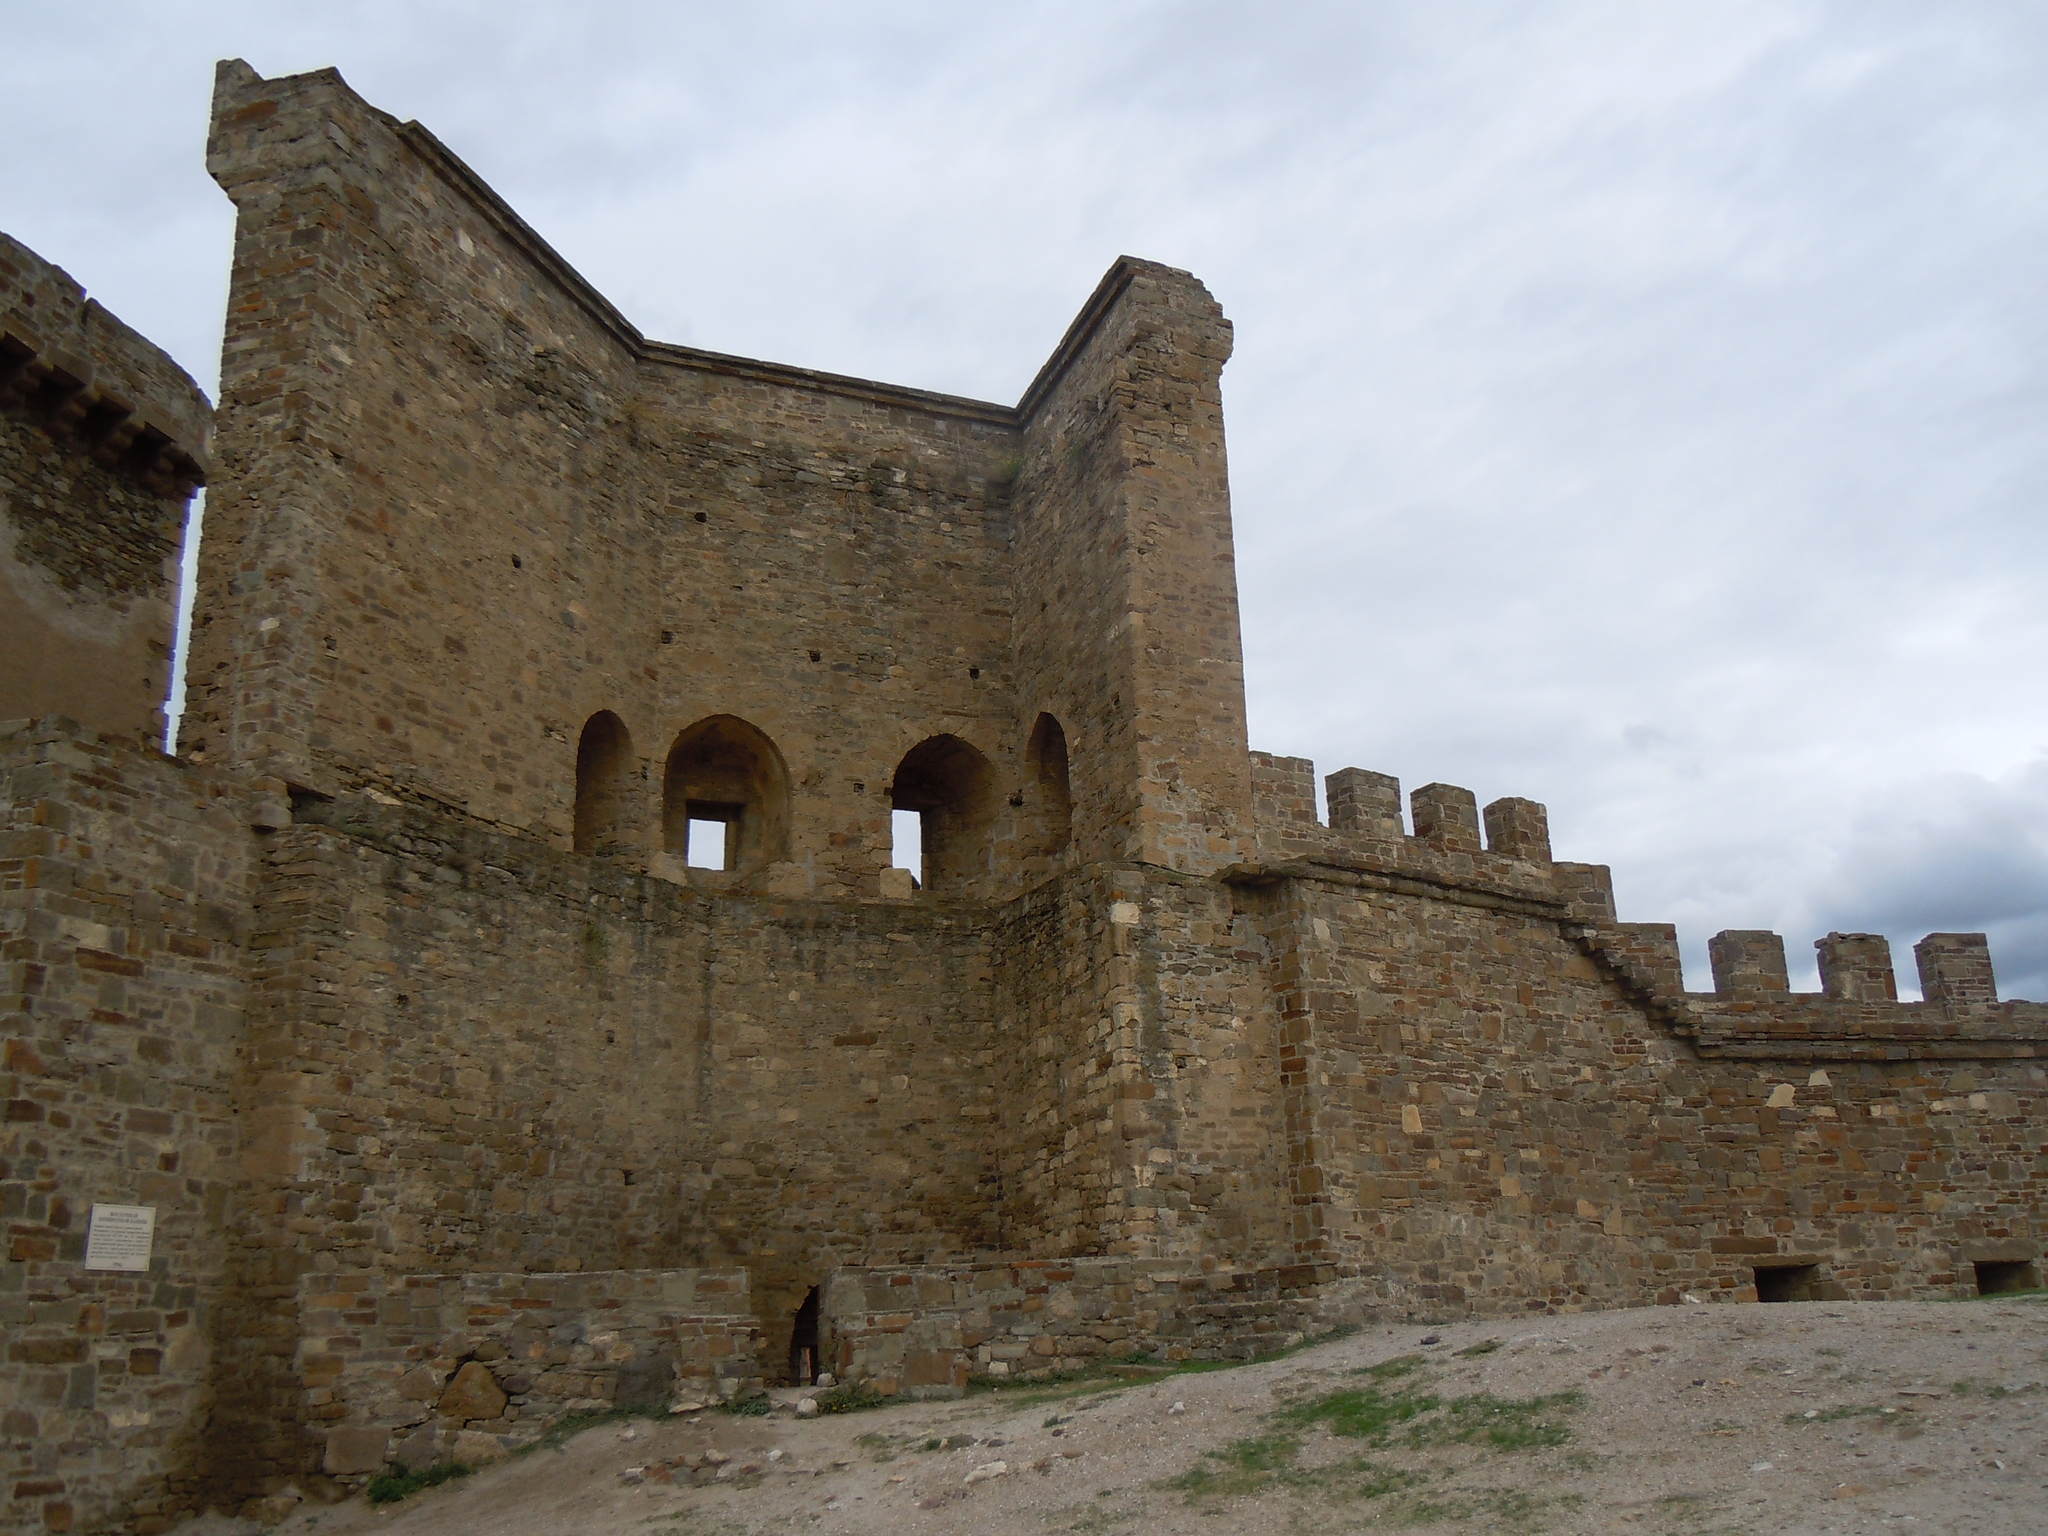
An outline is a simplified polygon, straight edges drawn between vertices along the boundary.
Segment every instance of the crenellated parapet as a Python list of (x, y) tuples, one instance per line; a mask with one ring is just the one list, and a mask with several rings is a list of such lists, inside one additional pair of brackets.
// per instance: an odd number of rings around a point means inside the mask
[(1411, 791), (1405, 824), (1398, 778), (1349, 766), (1325, 777), (1329, 825), (1317, 815), (1313, 761), (1255, 751), (1251, 755), (1255, 834), (1260, 860), (1233, 873), (1238, 880), (1294, 874), (1331, 879), (1385, 877), (1419, 883), (1421, 887), (1536, 903), (1543, 911), (1568, 916), (1576, 866), (1556, 866), (1551, 859), (1545, 807), (1531, 800), (1504, 797), (1481, 808), (1471, 790), (1436, 782)]
[(1999, 1000), (1985, 934), (1932, 933), (1914, 947), (1923, 1000), (1899, 1002), (1888, 942), (1880, 935), (1832, 933), (1815, 942), (1823, 988), (1819, 994), (1792, 991), (1782, 936), (1766, 931), (1725, 930), (1708, 941), (1715, 988), (1711, 993), (1687, 993), (1682, 987), (1676, 930), (1663, 925), (1623, 924), (1597, 919), (1574, 925), (1574, 935), (1636, 998), (1677, 1032), (1692, 1039), (1704, 1054), (1880, 1060), (1926, 1057), (2048, 1057), (2048, 1004)]
[(1313, 762), (1256, 751), (1250, 755), (1259, 862), (1228, 872), (1239, 885), (1299, 878), (1388, 889), (1485, 906), (1502, 906), (1558, 921), (1634, 1003), (1706, 1054), (1898, 1059), (1922, 1056), (2048, 1056), (2048, 1004), (1999, 1001), (1985, 934), (1932, 933), (1914, 947), (1923, 1001), (1899, 1001), (1888, 941), (1881, 935), (1832, 933), (1816, 942), (1822, 992), (1794, 993), (1782, 936), (1767, 931), (1727, 930), (1708, 941), (1715, 990), (1700, 994), (1685, 990), (1678, 932), (1669, 924), (1619, 922), (1608, 867), (1552, 860), (1545, 807), (1528, 799), (1504, 798), (1480, 808), (1471, 790), (1434, 782), (1411, 792), (1405, 822), (1398, 779), (1351, 767), (1326, 776), (1328, 825), (1317, 814)]

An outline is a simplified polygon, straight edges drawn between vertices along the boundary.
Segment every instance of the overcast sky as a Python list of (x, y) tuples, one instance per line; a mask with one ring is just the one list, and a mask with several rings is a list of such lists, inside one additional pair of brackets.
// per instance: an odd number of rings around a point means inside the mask
[(59, 264), (214, 389), (232, 210), (202, 169), (213, 60), (238, 55), (269, 76), (333, 65), (373, 104), (431, 127), (651, 337), (1012, 402), (1112, 258), (1125, 251), (1196, 271), (1237, 324), (1225, 385), (1254, 746), (1546, 803), (1559, 856), (1613, 865), (1623, 919), (1678, 923), (1692, 987), (1709, 986), (1704, 941), (1719, 928), (1777, 928), (1810, 987), (1814, 938), (1831, 929), (1886, 931), (1913, 996), (1912, 942), (1928, 930), (1989, 930), (2003, 995), (2048, 998), (2048, 375), (2048, 10), (2018, 3), (1224, 4), (322, 4), (0, 2), (0, 226)]

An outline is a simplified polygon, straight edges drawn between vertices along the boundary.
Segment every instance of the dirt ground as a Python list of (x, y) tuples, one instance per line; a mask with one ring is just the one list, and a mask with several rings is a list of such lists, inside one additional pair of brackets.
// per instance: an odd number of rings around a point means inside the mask
[[(810, 1419), (706, 1414), (609, 1423), (392, 1505), (303, 1506), (279, 1529), (286, 1536), (598, 1536), (602, 1533), (920, 1533), (1381, 1532), (1840, 1532), (1887, 1530), (2019, 1536), (2048, 1530), (2048, 1294), (1953, 1303), (1702, 1305), (1443, 1326), (1378, 1327), (1257, 1365), (1035, 1387)], [(721, 1482), (696, 1487), (667, 1464), (717, 1449)], [(188, 1524), (181, 1536), (241, 1530), (241, 1521)]]

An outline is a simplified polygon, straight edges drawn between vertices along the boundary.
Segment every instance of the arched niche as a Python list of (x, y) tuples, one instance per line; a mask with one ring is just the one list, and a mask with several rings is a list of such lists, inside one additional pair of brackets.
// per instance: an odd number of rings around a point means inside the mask
[(743, 874), (784, 857), (787, 848), (789, 795), (787, 770), (779, 750), (762, 731), (736, 716), (716, 715), (696, 722), (678, 735), (666, 762), (663, 797), (663, 840), (665, 851), (682, 858), (688, 852), (691, 821), (725, 824), (723, 869)]
[(1071, 838), (1072, 804), (1067, 737), (1058, 719), (1049, 712), (1039, 714), (1027, 746), (1026, 763), (1032, 777), (1035, 818), (1037, 822), (1036, 852), (1050, 859), (1065, 850)]
[(913, 747), (898, 764), (890, 789), (891, 809), (920, 813), (921, 881), (924, 889), (951, 894), (976, 894), (993, 873), (994, 826), (998, 797), (990, 764), (980, 751), (954, 735), (933, 736)]
[(632, 800), (629, 787), (634, 761), (631, 737), (619, 716), (609, 711), (598, 711), (587, 720), (578, 741), (572, 847), (579, 853), (594, 853), (628, 842)]

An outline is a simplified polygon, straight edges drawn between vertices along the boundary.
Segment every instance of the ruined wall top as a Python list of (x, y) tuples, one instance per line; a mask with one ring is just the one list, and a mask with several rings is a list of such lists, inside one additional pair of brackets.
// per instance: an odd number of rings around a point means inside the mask
[(213, 410), (201, 390), (167, 355), (96, 303), (68, 273), (0, 233), (0, 657), (0, 720), (62, 715), (103, 731), (160, 743), (170, 676), (178, 556), (189, 499), (207, 476)]
[(105, 456), (127, 460), (138, 473), (161, 475), (167, 483), (204, 484), (209, 463), (214, 411), (203, 391), (173, 359), (89, 296), (71, 275), (0, 231), (0, 406), (16, 411), (35, 411)]

